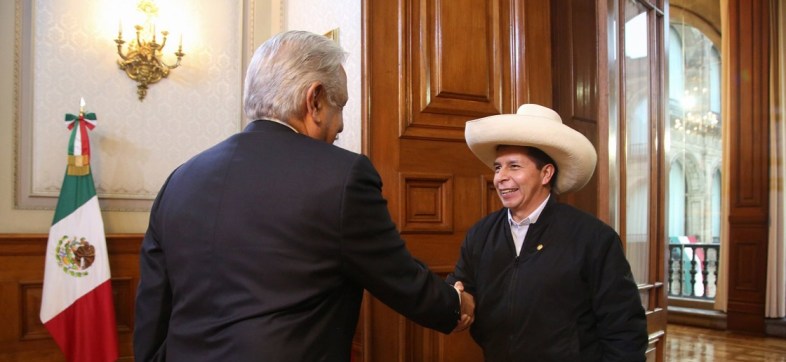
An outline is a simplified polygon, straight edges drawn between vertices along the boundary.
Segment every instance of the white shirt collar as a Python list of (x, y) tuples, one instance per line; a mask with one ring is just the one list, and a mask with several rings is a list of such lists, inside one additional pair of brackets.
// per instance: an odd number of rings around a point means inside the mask
[(295, 132), (295, 133), (299, 133), (296, 129), (289, 124), (280, 120), (273, 118), (267, 118), (265, 120), (281, 124), (289, 128)]
[(518, 225), (527, 224), (531, 224), (536, 223), (539, 217), (546, 205), (550, 197), (550, 193), (539, 206), (529, 215), (525, 219), (518, 223), (513, 220), (510, 209), (508, 209), (508, 218), (511, 225), (515, 224)]

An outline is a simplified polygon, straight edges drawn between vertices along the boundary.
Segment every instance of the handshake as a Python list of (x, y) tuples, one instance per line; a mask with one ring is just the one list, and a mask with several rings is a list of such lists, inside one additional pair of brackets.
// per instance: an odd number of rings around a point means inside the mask
[(464, 291), (464, 287), (462, 282), (458, 281), (454, 284), (454, 287), (460, 296), (460, 318), (457, 325), (453, 330), (453, 333), (462, 331), (468, 328), (473, 323), (474, 319), (475, 301), (472, 295)]

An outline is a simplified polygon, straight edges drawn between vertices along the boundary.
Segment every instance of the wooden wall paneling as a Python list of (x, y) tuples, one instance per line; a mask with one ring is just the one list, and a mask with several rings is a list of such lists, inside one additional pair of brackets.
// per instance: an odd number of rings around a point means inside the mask
[(769, 181), (768, 177), (769, 119), (769, 0), (728, 0), (729, 27), (728, 36), (730, 45), (728, 62), (730, 75), (729, 98), (729, 123), (730, 173), (729, 238), (727, 246), (729, 250), (727, 329), (764, 334), (764, 311), (768, 237)]
[(111, 234), (106, 236), (109, 255), (112, 278), (113, 293), (120, 348), (120, 360), (133, 359), (132, 339), (136, 290), (139, 280), (139, 254), (144, 234)]
[[(596, 6), (593, 1), (580, 1), (554, 0), (552, 4), (552, 12), (556, 15), (553, 22), (552, 37), (554, 43), (553, 54), (554, 74), (554, 108), (560, 115), (564, 123), (587, 137), (599, 153), (600, 145), (598, 114), (598, 71), (597, 24), (595, 20)], [(579, 191), (559, 196), (560, 201), (568, 203), (592, 214), (599, 215), (599, 196), (598, 172), (600, 164), (609, 161), (599, 157), (595, 173), (586, 186)]]
[(400, 194), (401, 198), (399, 216), (400, 223), (399, 228), (402, 234), (424, 232), (449, 233), (453, 231), (453, 178), (451, 174), (413, 173), (400, 173)]
[(501, 200), (500, 200), (493, 182), (493, 174), (488, 175), (481, 175), (481, 205), (482, 215), (488, 214), (503, 207)]
[[(39, 317), (47, 240), (49, 236), (41, 234), (0, 234), (0, 314), (0, 319), (6, 323), (5, 328), (0, 329), (0, 361), (63, 361), (64, 357), (40, 321)], [(143, 234), (106, 235), (112, 277), (113, 295), (118, 331), (120, 360), (133, 360), (132, 340), (134, 301), (139, 276), (138, 269), (138, 255)]]
[[(465, 232), (489, 210), (497, 210), (487, 179), (492, 171), (473, 156), (464, 142), (464, 125), (468, 120), (496, 114), (515, 112), (519, 104), (531, 101), (551, 105), (551, 71), (550, 2), (545, 0), (521, 2), (506, 0), (458, 0), (449, 2), (432, 0), (367, 1), (363, 1), (364, 76), (363, 123), (367, 133), (366, 151), (382, 177), (383, 194), (388, 201), (388, 207), (412, 254), (443, 276), (453, 270)], [(482, 359), (479, 349), (467, 333), (447, 336), (415, 325), (366, 294), (364, 301), (360, 341), (362, 361), (426, 360), (431, 361), (473, 361)]]
[(509, 78), (514, 86), (510, 93), (513, 98), (512, 111), (514, 112), (523, 103), (535, 103), (550, 107), (554, 106), (552, 59), (553, 54), (552, 49), (552, 0), (512, 1), (512, 31), (511, 36), (514, 41), (513, 53), (510, 57), (513, 61), (515, 73)]
[(0, 329), (0, 360), (33, 360), (50, 361), (63, 360), (62, 356), (38, 317), (40, 308), (42, 287), (43, 269), (45, 254), (46, 236), (41, 240), (34, 243), (28, 242), (31, 237), (23, 235), (1, 235), (0, 240), (0, 307), (0, 320), (4, 320), (5, 328)]
[[(404, 90), (398, 87), (398, 78), (404, 76), (404, 68), (399, 66), (404, 48), (404, 42), (407, 26), (403, 15), (406, 11), (406, 3), (402, 1), (380, 1), (364, 0), (362, 4), (363, 12), (363, 35), (364, 61), (362, 65), (364, 97), (361, 103), (367, 108), (363, 116), (363, 123), (368, 138), (366, 144), (367, 153), (376, 167), (383, 181), (383, 195), (388, 201), (389, 210), (398, 210), (398, 200), (390, 197), (397, 194), (390, 192), (398, 188), (398, 172), (395, 166), (399, 157), (397, 138), (385, 136), (391, 133), (397, 135), (401, 133), (399, 125), (404, 116), (399, 114), (400, 108), (398, 104), (404, 101)], [(365, 292), (360, 320), (362, 323), (355, 332), (361, 342), (358, 362), (399, 360), (401, 339), (406, 333), (402, 330), (403, 322), (392, 310), (375, 300), (369, 293)], [(393, 356), (386, 358), (382, 350), (383, 346), (387, 348), (387, 354)], [(387, 324), (376, 322), (385, 320)]]
[(409, 102), (402, 104), (401, 136), (407, 138), (431, 138), (464, 141), (464, 124), (467, 119), (502, 113), (501, 80), (504, 64), (501, 58), (501, 51), (504, 47), (499, 36), (499, 1), (454, 0), (449, 3), (438, 1), (413, 1), (409, 8), (408, 21), (410, 25), (408, 44), (409, 51), (403, 65), (411, 71), (411, 78), (402, 78)]

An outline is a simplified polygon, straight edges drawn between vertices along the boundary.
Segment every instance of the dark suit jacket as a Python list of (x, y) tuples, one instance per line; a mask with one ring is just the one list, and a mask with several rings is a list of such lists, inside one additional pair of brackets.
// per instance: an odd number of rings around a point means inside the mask
[(454, 328), (459, 317), (458, 296), (454, 289), (411, 257), (391, 220), (381, 190), (381, 179), (367, 157), (298, 134), (282, 125), (267, 121), (254, 121), (242, 132), (195, 156), (172, 173), (161, 190), (153, 206), (140, 257), (141, 280), (137, 292), (134, 333), (134, 350), (137, 362), (155, 360), (182, 361), (348, 361), (364, 288), (395, 310), (422, 325), (447, 333)]

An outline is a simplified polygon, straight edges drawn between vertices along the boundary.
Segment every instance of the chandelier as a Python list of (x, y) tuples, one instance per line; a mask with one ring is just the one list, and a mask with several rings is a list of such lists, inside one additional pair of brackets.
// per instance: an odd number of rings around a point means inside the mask
[(682, 131), (689, 135), (691, 134), (698, 135), (719, 135), (720, 130), (719, 127), (720, 124), (717, 113), (710, 111), (704, 112), (689, 112), (685, 113), (683, 118), (675, 118), (673, 127), (675, 130)]

